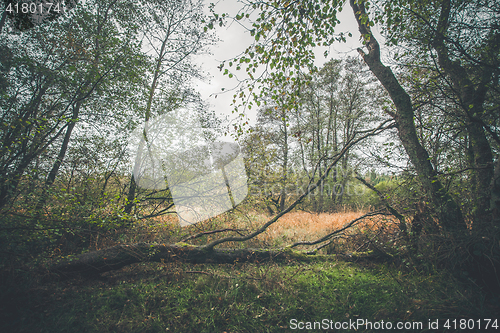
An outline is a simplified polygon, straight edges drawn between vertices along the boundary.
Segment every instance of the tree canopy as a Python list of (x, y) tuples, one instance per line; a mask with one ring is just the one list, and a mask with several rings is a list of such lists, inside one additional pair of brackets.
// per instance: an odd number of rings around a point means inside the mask
[[(392, 102), (384, 111), (395, 121), (399, 138), (414, 168), (419, 180), (443, 227), (449, 230), (465, 230), (466, 226), (462, 210), (443, 184), (444, 178), (440, 176), (439, 165), (433, 165), (434, 157), (429, 154), (430, 148), (418, 137), (415, 115), (443, 114), (461, 125), (446, 129), (446, 136), (456, 139), (461, 136), (467, 136), (466, 146), (456, 147), (468, 156), (466, 171), (448, 169), (446, 173), (457, 172), (470, 179), (472, 209), (466, 218), (473, 218), (477, 226), (498, 219), (498, 179), (494, 174), (498, 143), (498, 105), (495, 98), (498, 87), (499, 59), (498, 4), (486, 1), (388, 1), (374, 2), (352, 0), (348, 3), (344, 1), (272, 1), (259, 2), (247, 1), (235, 20), (249, 19), (251, 23), (250, 32), (255, 38), (254, 44), (247, 48), (244, 55), (229, 63), (229, 67), (244, 68), (250, 79), (263, 86), (260, 95), (253, 94), (258, 104), (262, 95), (274, 100), (282, 99), (284, 89), (291, 91), (308, 81), (308, 75), (315, 72), (313, 48), (319, 45), (324, 46), (346, 39), (343, 33), (336, 34), (335, 28), (339, 21), (338, 14), (348, 4), (356, 19), (364, 46), (357, 51), (388, 94)], [(394, 59), (383, 59), (380, 46), (371, 29), (376, 24), (380, 25), (386, 41), (385, 46), (393, 49)], [(288, 108), (292, 109), (297, 101), (294, 94), (286, 94)], [(254, 78), (258, 67), (265, 68), (265, 74)], [(384, 61), (393, 61), (393, 67), (384, 65)], [(437, 98), (453, 103), (438, 103)], [(433, 85), (432, 95), (426, 88)], [(432, 130), (427, 129), (427, 135), (433, 136)]]

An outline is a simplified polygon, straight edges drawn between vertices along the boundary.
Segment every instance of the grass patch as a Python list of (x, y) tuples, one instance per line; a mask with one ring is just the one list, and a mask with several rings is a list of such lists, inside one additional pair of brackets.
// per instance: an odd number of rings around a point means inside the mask
[(113, 273), (108, 273), (100, 280), (80, 280), (24, 284), (20, 286), (2, 287), (0, 328), (2, 332), (228, 332), (291, 332), (290, 320), (307, 321), (321, 321), (325, 319), (336, 321), (363, 319), (374, 321), (421, 321), (426, 325), (429, 319), (462, 318), (494, 318), (495, 309), (487, 306), (480, 292), (469, 285), (465, 286), (443, 273), (424, 274), (404, 272), (384, 264), (365, 266), (340, 262), (300, 263), (291, 262), (285, 266), (273, 263), (259, 264), (218, 265), (157, 264), (149, 263), (135, 265)]
[[(294, 211), (283, 216), (263, 233), (245, 242), (229, 242), (222, 245), (223, 247), (232, 248), (250, 247), (255, 248), (285, 247), (296, 242), (316, 240), (343, 226), (353, 220), (365, 214), (363, 211), (353, 212), (321, 213), (317, 214), (300, 211)], [(135, 223), (134, 228), (130, 230), (131, 237), (126, 240), (130, 243), (143, 242), (174, 243), (188, 235), (219, 229), (236, 229), (248, 233), (259, 228), (271, 218), (265, 214), (254, 212), (247, 213), (237, 212), (227, 212), (215, 218), (209, 219), (187, 227), (179, 228), (176, 216), (164, 216)], [(394, 218), (383, 216), (375, 216), (364, 219), (348, 232), (356, 233), (367, 230), (376, 231), (383, 227), (387, 232), (397, 230)], [(226, 235), (237, 235), (237, 233), (230, 233), (215, 234), (204, 236), (188, 242), (198, 245), (202, 245)]]
[[(477, 319), (494, 318), (500, 311), (497, 298), (487, 295), (471, 283), (463, 284), (444, 271), (437, 271), (434, 265), (423, 265), (418, 272), (411, 260), (395, 261), (391, 263), (367, 264), (338, 262), (328, 259), (303, 262), (221, 265), (212, 264), (194, 265), (175, 263), (162, 264), (152, 263), (136, 264), (115, 272), (107, 273), (99, 280), (44, 281), (44, 277), (34, 276), (25, 265), (35, 266), (37, 262), (21, 261), (0, 267), (0, 332), (253, 332), (292, 332), (292, 319), (302, 322), (337, 322), (362, 320), (392, 322), (422, 322), (425, 329), (429, 320), (441, 319), (439, 332), (443, 330), (444, 319), (455, 318)], [(91, 234), (86, 251), (104, 248), (118, 243), (153, 242), (175, 243), (189, 235), (203, 231), (228, 228), (254, 230), (267, 221), (269, 217), (262, 214), (227, 214), (181, 229), (171, 216), (136, 222), (123, 232), (117, 230)], [(283, 217), (265, 233), (247, 242), (223, 244), (227, 247), (247, 247), (262, 248), (282, 247), (301, 240), (312, 240), (323, 236), (364, 213), (315, 214), (293, 212)], [(392, 219), (379, 216), (367, 219), (351, 230), (341, 240), (320, 251), (335, 253), (351, 253), (357, 251), (386, 251), (397, 248), (398, 232)], [(189, 242), (196, 244), (204, 244), (223, 234), (204, 236)], [(53, 255), (72, 251), (70, 247), (61, 245), (61, 250)]]

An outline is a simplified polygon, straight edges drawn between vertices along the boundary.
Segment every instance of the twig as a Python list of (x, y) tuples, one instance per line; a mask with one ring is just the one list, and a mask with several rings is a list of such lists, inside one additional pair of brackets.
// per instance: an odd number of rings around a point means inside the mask
[(358, 174), (357, 174), (355, 178), (357, 179), (370, 189), (373, 190), (384, 204), (391, 214), (395, 216), (400, 222), (398, 225), (400, 229), (403, 233), (408, 240), (407, 226), (406, 228), (406, 226), (405, 217), (402, 215), (394, 208), (390, 205), (383, 194), (377, 189), (366, 181)]
[(196, 274), (202, 274), (210, 276), (214, 276), (214, 274), (203, 271), (185, 271), (185, 273)]
[(334, 237), (328, 242), (308, 252), (305, 253), (308, 255), (314, 255), (318, 251), (323, 248), (331, 244), (336, 239), (341, 238), (345, 238), (340, 235), (335, 237)]

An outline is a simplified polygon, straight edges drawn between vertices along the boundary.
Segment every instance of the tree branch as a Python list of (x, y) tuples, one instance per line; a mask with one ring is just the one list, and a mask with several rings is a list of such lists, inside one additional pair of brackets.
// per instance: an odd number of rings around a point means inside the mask
[(400, 222), (398, 226), (403, 233), (406, 239), (407, 238), (408, 239), (407, 227), (406, 226), (405, 217), (402, 215), (395, 209), (390, 205), (383, 194), (377, 189), (372, 185), (367, 182), (361, 177), (358, 174), (354, 177), (357, 179), (361, 182), (367, 187), (376, 193), (380, 199), (384, 204), (391, 214), (395, 216)]
[(267, 222), (260, 228), (253, 232), (245, 236), (239, 237), (227, 237), (216, 240), (204, 246), (208, 250), (213, 250), (214, 247), (225, 242), (242, 241), (248, 240), (262, 233), (284, 215), (289, 212), (299, 204), (304, 198), (321, 185), (324, 180), (332, 169), (340, 160), (345, 153), (353, 146), (359, 142), (371, 136), (377, 135), (393, 125), (391, 124), (385, 125), (392, 120), (386, 120), (370, 132), (365, 134), (357, 139), (353, 139), (348, 142), (337, 156), (332, 162), (324, 173), (313, 186), (308, 186), (307, 191), (304, 193), (286, 209), (282, 211), (273, 218)]

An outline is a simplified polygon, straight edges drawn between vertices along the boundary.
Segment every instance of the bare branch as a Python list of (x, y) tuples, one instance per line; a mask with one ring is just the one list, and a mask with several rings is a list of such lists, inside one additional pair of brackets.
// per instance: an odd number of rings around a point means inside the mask
[(357, 174), (355, 178), (359, 180), (361, 182), (367, 187), (376, 193), (380, 199), (384, 204), (390, 213), (396, 217), (400, 222), (398, 226), (403, 233), (406, 238), (408, 238), (407, 228), (406, 226), (405, 217), (402, 215), (394, 208), (390, 205), (383, 194), (377, 189), (372, 185), (367, 182), (358, 174)]
[(379, 134), (388, 128), (392, 127), (392, 123), (387, 125), (392, 120), (386, 120), (370, 132), (356, 139), (352, 139), (348, 142), (346, 144), (337, 156), (328, 167), (323, 176), (319, 178), (317, 182), (311, 186), (308, 186), (307, 191), (304, 193), (286, 209), (282, 211), (273, 218), (267, 222), (260, 228), (253, 232), (245, 236), (239, 237), (227, 237), (216, 240), (204, 246), (204, 248), (210, 251), (216, 246), (223, 243), (237, 241), (239, 242), (248, 240), (262, 233), (270, 226), (276, 222), (280, 218), (292, 210), (308, 195), (317, 188), (320, 187), (324, 180), (335, 165), (339, 162), (342, 157), (352, 146), (369, 137)]

